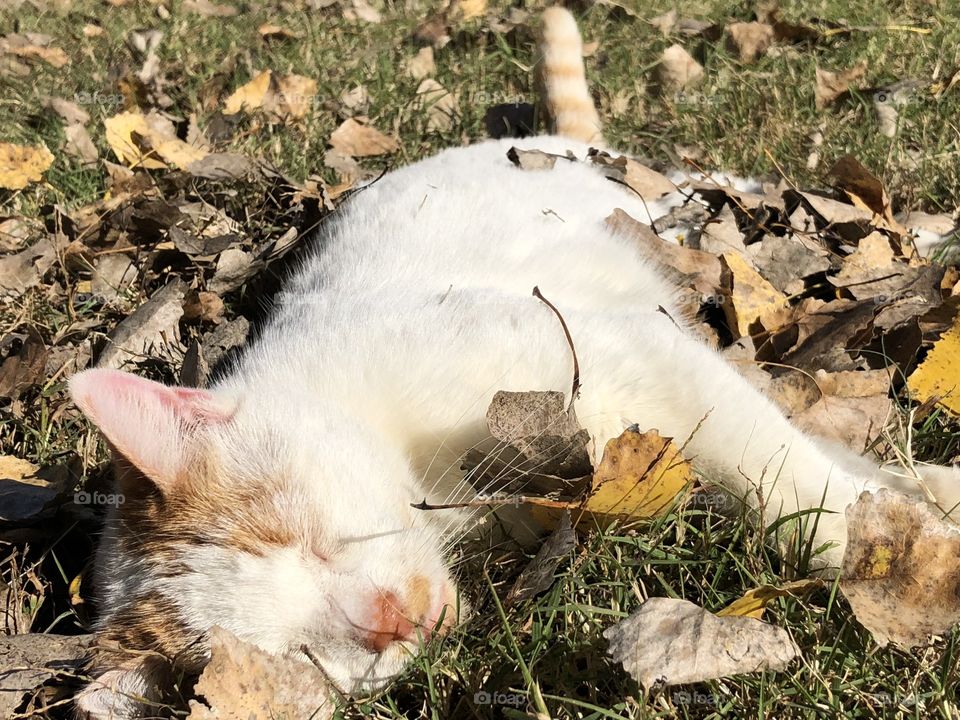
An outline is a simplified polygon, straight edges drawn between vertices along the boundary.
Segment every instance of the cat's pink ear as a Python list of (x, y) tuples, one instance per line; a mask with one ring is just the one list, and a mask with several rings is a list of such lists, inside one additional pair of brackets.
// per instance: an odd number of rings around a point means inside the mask
[(75, 403), (100, 430), (116, 451), (164, 490), (170, 489), (191, 459), (194, 438), (208, 426), (229, 421), (231, 412), (214, 394), (207, 391), (166, 386), (128, 373), (113, 370), (93, 369), (74, 375), (69, 382), (70, 393)]

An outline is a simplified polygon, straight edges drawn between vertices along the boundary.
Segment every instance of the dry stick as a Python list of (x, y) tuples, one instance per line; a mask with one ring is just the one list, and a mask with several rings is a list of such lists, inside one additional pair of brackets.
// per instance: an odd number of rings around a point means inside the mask
[(568, 407), (568, 411), (572, 408), (574, 401), (579, 397), (580, 383), (580, 371), (579, 364), (573, 340), (566, 323), (562, 315), (556, 307), (548, 300), (541, 293), (538, 286), (533, 287), (533, 296), (539, 299), (551, 309), (557, 317), (560, 323), (571, 351), (573, 362), (573, 377), (571, 399)]
[(571, 501), (553, 500), (543, 497), (519, 495), (499, 498), (491, 497), (456, 503), (436, 504), (427, 503), (425, 498), (419, 503), (411, 503), (412, 508), (420, 510), (437, 510), (475, 508), (491, 506), (503, 506), (527, 504), (562, 509), (574, 509), (581, 506), (581, 501)]

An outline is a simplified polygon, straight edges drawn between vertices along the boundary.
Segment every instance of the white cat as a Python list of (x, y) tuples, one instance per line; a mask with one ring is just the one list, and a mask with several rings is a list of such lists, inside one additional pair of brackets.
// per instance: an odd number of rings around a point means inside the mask
[[(608, 230), (603, 221), (616, 207), (647, 223), (680, 199), (645, 202), (583, 163), (558, 161), (552, 171), (520, 171), (505, 156), (512, 145), (582, 158), (600, 141), (599, 122), (585, 86), (577, 27), (568, 12), (552, 8), (544, 14), (545, 85), (557, 127), (555, 136), (488, 142), (451, 150), (390, 174), (358, 194), (321, 228), (314, 252), (283, 291), (270, 323), (237, 364), (208, 391), (170, 388), (120, 372), (93, 369), (71, 379), (72, 396), (114, 449), (118, 485), (126, 500), (112, 515), (99, 552), (102, 612), (97, 629), (103, 647), (93, 659), (94, 679), (76, 700), (79, 713), (96, 718), (136, 718), (169, 680), (165, 655), (186, 671), (197, 671), (207, 658), (203, 633), (216, 624), (270, 651), (300, 655), (305, 644), (344, 691), (378, 688), (400, 671), (423, 635), (454, 622), (458, 596), (444, 557), (444, 531), (463, 522), (458, 514), (416, 511), (411, 503), (468, 497), (457, 471), (463, 451), (488, 440), (484, 412), (496, 390), (569, 390), (572, 357), (556, 315), (530, 293), (535, 285), (558, 307), (570, 328), (581, 364), (582, 392), (575, 409), (598, 449), (632, 422), (688, 442), (686, 453), (705, 477), (754, 503), (763, 497), (764, 519), (822, 506), (814, 543), (834, 543), (819, 561), (836, 565), (845, 540), (844, 508), (863, 491), (888, 486), (917, 495), (913, 483), (882, 472), (874, 463), (804, 435), (714, 352), (678, 323), (687, 316), (677, 288), (650, 268), (631, 241)], [(950, 468), (924, 468), (925, 479), (948, 507), (960, 500), (960, 474)]]

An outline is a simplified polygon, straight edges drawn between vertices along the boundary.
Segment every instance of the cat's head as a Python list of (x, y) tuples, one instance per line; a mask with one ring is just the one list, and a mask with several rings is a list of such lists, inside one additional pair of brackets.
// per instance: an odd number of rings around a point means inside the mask
[(215, 624), (268, 651), (314, 657), (343, 691), (354, 692), (376, 688), (396, 674), (434, 629), (450, 626), (456, 614), (456, 591), (443, 556), (441, 539), (432, 521), (410, 504), (422, 499), (405, 457), (335, 408), (304, 403), (292, 392), (219, 393), (166, 386), (117, 371), (91, 370), (71, 378), (71, 397), (108, 440), (114, 456), (117, 490), (99, 553), (100, 639), (133, 651), (133, 661), (117, 654), (116, 668), (102, 662), (95, 672), (103, 674), (80, 698), (93, 709), (119, 707), (115, 692), (144, 690), (142, 651), (156, 651), (195, 672), (206, 658), (205, 633)]

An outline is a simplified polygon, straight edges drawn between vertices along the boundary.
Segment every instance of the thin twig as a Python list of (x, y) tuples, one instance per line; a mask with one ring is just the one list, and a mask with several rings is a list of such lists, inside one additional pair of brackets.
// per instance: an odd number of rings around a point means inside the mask
[(533, 287), (533, 296), (539, 299), (551, 309), (557, 317), (563, 330), (572, 354), (573, 362), (573, 377), (570, 403), (568, 409), (568, 411), (575, 401), (579, 396), (580, 384), (580, 371), (578, 359), (572, 337), (567, 325), (562, 315), (556, 307), (548, 300), (541, 293), (538, 286)]

